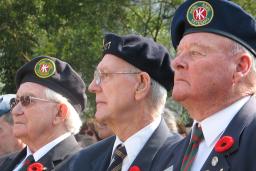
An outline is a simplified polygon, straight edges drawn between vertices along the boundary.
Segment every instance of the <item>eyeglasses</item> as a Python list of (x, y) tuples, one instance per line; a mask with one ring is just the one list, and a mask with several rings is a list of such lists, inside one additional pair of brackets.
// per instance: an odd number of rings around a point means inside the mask
[(94, 73), (94, 78), (96, 85), (100, 85), (100, 84), (104, 79), (110, 75), (117, 74), (138, 74), (142, 72), (137, 71), (139, 72), (127, 72), (129, 71), (125, 72), (126, 71), (122, 72), (102, 72), (98, 70), (95, 70)]
[(11, 111), (20, 101), (21, 103), (21, 105), (24, 106), (24, 107), (29, 105), (29, 103), (30, 105), (32, 101), (35, 100), (47, 102), (54, 102), (49, 100), (48, 100), (35, 97), (29, 96), (22, 96), (18, 98), (12, 98), (10, 101), (10, 107)]

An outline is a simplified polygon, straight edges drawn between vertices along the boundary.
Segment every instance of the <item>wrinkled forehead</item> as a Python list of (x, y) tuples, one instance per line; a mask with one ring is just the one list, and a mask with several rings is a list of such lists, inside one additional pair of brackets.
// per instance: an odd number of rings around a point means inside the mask
[(131, 68), (135, 68), (134, 66), (122, 59), (114, 55), (110, 54), (105, 54), (100, 62), (97, 67), (97, 69), (102, 70), (117, 70)]
[(185, 48), (193, 46), (193, 47), (197, 47), (205, 49), (226, 49), (232, 47), (232, 46), (234, 42), (230, 39), (213, 33), (201, 32), (197, 32), (199, 33), (195, 33), (185, 34), (182, 38), (177, 48), (177, 50), (182, 49), (180, 48)]
[(33, 82), (25, 82), (23, 83), (22, 83), (17, 91), (16, 96), (17, 94), (17, 98), (18, 97), (26, 95), (35, 95), (33, 96), (39, 95), (37, 96), (43, 95), (45, 91), (48, 88), (44, 86)]

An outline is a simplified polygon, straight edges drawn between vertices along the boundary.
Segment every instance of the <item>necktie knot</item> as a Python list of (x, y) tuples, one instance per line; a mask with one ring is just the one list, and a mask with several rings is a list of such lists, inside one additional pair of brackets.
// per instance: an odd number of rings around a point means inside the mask
[(122, 163), (124, 159), (127, 155), (126, 149), (125, 146), (124, 146), (121, 144), (119, 144), (116, 148), (113, 154), (113, 155), (109, 168), (108, 166), (108, 171), (121, 171), (122, 165)]
[(112, 157), (117, 157), (123, 159), (125, 158), (127, 154), (125, 146), (123, 146), (120, 144), (119, 144), (114, 152), (114, 156)]
[(198, 125), (198, 123), (194, 126), (193, 133), (191, 141), (193, 143), (200, 143), (203, 139), (203, 137), (204, 139), (202, 130), (201, 126)]
[(196, 123), (193, 128), (191, 140), (188, 147), (186, 151), (182, 162), (181, 171), (190, 171), (193, 162), (195, 158), (196, 154), (197, 153), (200, 142), (204, 139), (202, 129), (198, 124), (199, 123)]
[(23, 164), (21, 169), (19, 170), (22, 171), (26, 171), (29, 165), (35, 162), (35, 160), (33, 156), (34, 155), (29, 155), (25, 160)]

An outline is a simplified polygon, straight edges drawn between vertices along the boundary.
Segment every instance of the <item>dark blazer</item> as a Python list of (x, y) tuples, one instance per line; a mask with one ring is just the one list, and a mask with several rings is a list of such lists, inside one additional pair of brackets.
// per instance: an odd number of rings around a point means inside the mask
[[(42, 163), (47, 169), (47, 171), (51, 171), (56, 169), (57, 166), (61, 163), (65, 162), (66, 159), (71, 155), (79, 151), (81, 148), (75, 139), (74, 136), (71, 135), (58, 144), (43, 156), (38, 162)], [(23, 160), (26, 155), (26, 148), (24, 148), (21, 152), (17, 153), (13, 153), (4, 157), (4, 159), (0, 159), (1, 163), (0, 170), (3, 171), (11, 171)]]
[[(73, 157), (69, 163), (61, 170), (78, 171), (106, 171), (111, 159), (112, 150), (115, 140), (115, 136), (108, 138), (97, 143), (81, 151)], [(149, 171), (152, 165), (151, 164), (155, 157), (162, 144), (163, 144), (167, 137), (171, 135), (173, 142), (179, 141), (180, 136), (176, 134), (171, 134), (165, 122), (162, 120), (158, 128), (154, 132), (137, 156), (131, 166), (136, 165), (140, 167), (142, 171)]]
[[(204, 164), (201, 170), (206, 171), (204, 170), (219, 171), (219, 170), (226, 171), (256, 171), (256, 100), (253, 95), (249, 100), (236, 115), (229, 124), (222, 136), (232, 136), (235, 142), (228, 154), (218, 153), (213, 149), (208, 158)], [(173, 168), (173, 171), (179, 171), (181, 166), (185, 151), (189, 143), (191, 134), (191, 132), (186, 138), (179, 142), (174, 145), (168, 145), (168, 138), (167, 140), (160, 150), (155, 160), (156, 164), (153, 170), (162, 171), (168, 168)], [(215, 162), (218, 158), (217, 163)]]

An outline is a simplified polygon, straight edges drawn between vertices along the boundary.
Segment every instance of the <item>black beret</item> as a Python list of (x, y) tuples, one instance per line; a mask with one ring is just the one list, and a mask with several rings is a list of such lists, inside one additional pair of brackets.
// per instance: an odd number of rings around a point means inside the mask
[(118, 35), (111, 33), (106, 33), (104, 39), (103, 56), (106, 54), (112, 54), (122, 59), (138, 68), (143, 71), (148, 73), (154, 80), (158, 82), (169, 91), (170, 91), (173, 85), (173, 79), (174, 75), (172, 69), (171, 71), (169, 53), (165, 47), (153, 41), (153, 39), (135, 35), (118, 36)]
[(84, 82), (80, 76), (76, 72), (69, 64), (56, 58), (45, 56), (41, 56), (34, 58), (30, 61), (22, 66), (16, 73), (16, 84), (17, 90), (23, 82), (34, 82), (49, 88), (62, 95), (67, 98), (76, 110), (80, 113), (85, 109), (86, 97), (85, 93), (86, 87)]
[(245, 11), (239, 6), (231, 1), (225, 0), (205, 0), (201, 1), (195, 0), (186, 0), (176, 11), (172, 22), (171, 29), (172, 41), (173, 45), (176, 49), (182, 37), (186, 34), (197, 32), (207, 32), (216, 34), (224, 36), (233, 40), (239, 43), (250, 51), (256, 57), (256, 22), (254, 18)]

